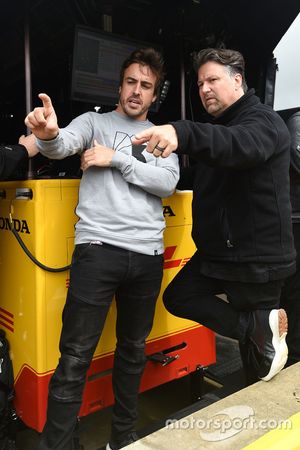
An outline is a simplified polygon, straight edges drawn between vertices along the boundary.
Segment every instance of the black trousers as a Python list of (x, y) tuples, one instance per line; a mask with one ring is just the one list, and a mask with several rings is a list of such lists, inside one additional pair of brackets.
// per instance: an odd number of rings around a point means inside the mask
[(70, 283), (65, 307), (63, 313), (63, 324), (60, 341), (61, 358), (49, 385), (47, 420), (38, 446), (38, 450), (73, 450), (73, 435), (80, 406), (87, 372), (102, 331), (113, 296), (115, 295), (117, 308), (116, 334), (117, 338), (113, 372), (113, 385), (115, 400), (112, 423), (112, 437), (116, 440), (120, 440), (133, 430), (137, 416), (137, 403), (140, 380), (146, 362), (145, 351), (145, 340), (151, 331), (155, 309), (156, 300), (160, 290), (163, 266), (163, 255), (149, 256), (106, 245), (81, 244), (76, 246), (73, 256)]
[[(240, 342), (244, 342), (251, 327), (251, 311), (258, 309), (270, 310), (278, 307), (283, 280), (274, 281), (266, 283), (249, 283), (233, 281), (221, 280), (205, 276), (201, 274), (199, 269), (200, 265), (199, 257), (196, 252), (191, 259), (177, 275), (169, 285), (164, 294), (164, 303), (168, 311), (177, 316), (198, 322), (213, 330), (219, 334), (239, 340)], [(218, 294), (226, 294), (227, 301), (219, 298)]]
[(289, 353), (287, 366), (300, 361), (300, 222), (295, 222), (293, 225), (294, 240), (297, 253), (297, 258), (296, 262), (297, 266), (296, 273), (285, 280), (285, 282), (280, 300), (280, 306), (286, 310), (288, 317), (288, 329), (287, 342)]

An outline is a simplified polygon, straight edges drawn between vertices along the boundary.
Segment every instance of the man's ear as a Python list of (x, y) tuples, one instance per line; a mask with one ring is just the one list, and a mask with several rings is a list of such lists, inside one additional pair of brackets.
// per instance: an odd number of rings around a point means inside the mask
[(235, 79), (236, 87), (240, 88), (242, 85), (242, 75), (238, 73), (235, 74)]
[(154, 95), (152, 101), (153, 104), (156, 100), (157, 98), (157, 95)]

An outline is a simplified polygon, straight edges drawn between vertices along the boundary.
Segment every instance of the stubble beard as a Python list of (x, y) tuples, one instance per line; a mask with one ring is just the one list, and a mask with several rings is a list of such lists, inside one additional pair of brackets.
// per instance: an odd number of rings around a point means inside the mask
[(137, 109), (132, 108), (128, 105), (127, 101), (120, 101), (120, 104), (122, 109), (126, 115), (132, 118), (134, 118), (136, 119), (146, 114), (146, 116), (150, 106), (151, 105), (143, 105), (145, 104), (139, 105), (141, 107)]

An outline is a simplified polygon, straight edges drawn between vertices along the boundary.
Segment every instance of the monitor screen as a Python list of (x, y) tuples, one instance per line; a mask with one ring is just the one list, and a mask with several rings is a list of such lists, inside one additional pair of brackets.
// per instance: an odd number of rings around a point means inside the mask
[(122, 64), (132, 51), (138, 48), (149, 46), (150, 45), (141, 42), (121, 37), (113, 34), (82, 27), (76, 27), (73, 59), (72, 84), (71, 99), (76, 100), (90, 102), (101, 105), (116, 105), (118, 101), (118, 94), (120, 70)]

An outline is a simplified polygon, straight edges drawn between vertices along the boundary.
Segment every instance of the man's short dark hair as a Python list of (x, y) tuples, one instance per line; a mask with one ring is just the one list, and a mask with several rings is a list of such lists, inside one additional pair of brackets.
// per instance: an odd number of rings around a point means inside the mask
[(207, 48), (203, 49), (194, 55), (193, 61), (194, 65), (194, 69), (198, 72), (199, 68), (207, 62), (213, 61), (222, 65), (226, 67), (231, 75), (238, 73), (242, 76), (242, 87), (245, 93), (248, 89), (245, 78), (245, 63), (243, 55), (239, 52), (235, 50), (219, 48)]
[(136, 63), (145, 66), (149, 66), (151, 70), (157, 77), (154, 91), (155, 95), (157, 95), (161, 84), (164, 78), (164, 61), (162, 55), (157, 51), (153, 48), (142, 48), (136, 50), (132, 52), (128, 58), (123, 62), (120, 72), (120, 87), (122, 84), (125, 70), (132, 64)]

